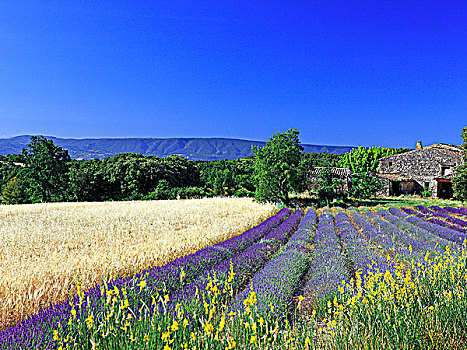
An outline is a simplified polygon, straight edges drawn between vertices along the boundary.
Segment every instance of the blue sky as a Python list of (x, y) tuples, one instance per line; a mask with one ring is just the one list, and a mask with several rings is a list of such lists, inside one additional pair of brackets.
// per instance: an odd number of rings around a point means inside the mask
[(266, 140), (276, 132), (298, 127), (302, 142), (315, 144), (413, 147), (419, 138), (426, 145), (435, 142), (461, 143), (460, 132), (467, 124), (467, 1), (448, 1), (240, 1), (135, 1), (0, 1), (0, 136), (39, 134), (67, 137), (220, 137)]

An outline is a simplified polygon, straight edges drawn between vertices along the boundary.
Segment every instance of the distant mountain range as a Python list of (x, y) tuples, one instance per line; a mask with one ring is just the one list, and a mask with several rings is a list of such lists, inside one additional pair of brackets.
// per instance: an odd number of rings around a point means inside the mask
[[(119, 153), (140, 153), (146, 155), (154, 155), (160, 157), (164, 157), (175, 154), (191, 160), (206, 160), (235, 159), (242, 158), (252, 155), (251, 146), (264, 146), (266, 142), (223, 138), (108, 138), (86, 139), (70, 139), (50, 137), (56, 145), (68, 150), (71, 157), (76, 159), (80, 158), (89, 159), (111, 157)], [(0, 155), (21, 153), (22, 148), (26, 148), (30, 138), (28, 134), (15, 137), (0, 139)], [(346, 153), (355, 147), (345, 146), (337, 146), (302, 144), (305, 153), (319, 153), (326, 152), (338, 154)]]

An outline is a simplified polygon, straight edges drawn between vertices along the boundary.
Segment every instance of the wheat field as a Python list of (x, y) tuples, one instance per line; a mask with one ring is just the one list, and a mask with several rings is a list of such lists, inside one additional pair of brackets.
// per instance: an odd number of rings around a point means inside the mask
[(276, 209), (271, 205), (262, 205), (245, 198), (216, 198), (210, 199), (171, 201), (38, 204), (7, 206), (0, 206), (0, 330), (41, 308), (65, 300), (75, 289), (79, 279), (85, 288), (102, 281), (102, 277), (128, 276), (147, 267), (161, 265), (183, 255), (187, 255), (207, 246), (218, 243), (239, 234), (273, 214)]

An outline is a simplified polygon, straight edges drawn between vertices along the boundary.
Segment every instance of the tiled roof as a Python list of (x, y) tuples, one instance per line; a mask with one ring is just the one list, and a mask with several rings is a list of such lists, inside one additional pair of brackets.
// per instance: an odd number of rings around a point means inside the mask
[[(349, 168), (336, 168), (332, 167), (331, 170), (332, 174), (335, 175), (343, 177), (350, 176), (351, 172)], [(314, 167), (310, 172), (311, 175), (317, 175), (321, 174), (321, 173), (324, 168), (322, 167)]]
[(416, 149), (403, 153), (401, 153), (384, 157), (380, 158), (379, 160), (392, 158), (416, 152), (426, 150), (424, 149), (436, 148), (440, 149), (448, 153), (461, 157), (462, 155), (462, 150), (463, 150), (462, 146), (441, 143), (437, 143), (432, 145), (424, 147), (421, 149)]
[(463, 150), (462, 146), (449, 144), (442, 143), (438, 143), (427, 147), (441, 146), (442, 147), (450, 148), (457, 151), (461, 151)]

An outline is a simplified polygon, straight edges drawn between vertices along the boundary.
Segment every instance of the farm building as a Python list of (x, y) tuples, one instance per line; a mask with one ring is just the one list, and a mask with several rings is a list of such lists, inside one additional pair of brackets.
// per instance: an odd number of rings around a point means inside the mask
[(431, 189), (432, 197), (445, 198), (451, 198), (453, 194), (452, 185), (452, 180), (455, 167), (462, 163), (462, 147), (454, 145), (439, 143), (429, 146), (423, 147), (421, 141), (417, 141), (416, 149), (405, 153), (384, 157), (379, 160), (379, 171), (378, 176), (385, 185), (384, 189), (379, 193), (383, 195), (389, 195), (412, 194), (419, 193), (425, 188)]
[[(336, 192), (347, 192), (349, 189), (351, 172), (349, 168), (341, 168), (331, 167), (331, 172), (334, 177), (343, 180), (341, 184), (336, 190)], [(313, 189), (318, 179), (318, 175), (320, 175), (324, 168), (322, 167), (315, 167), (311, 169), (309, 175), (308, 182)]]

